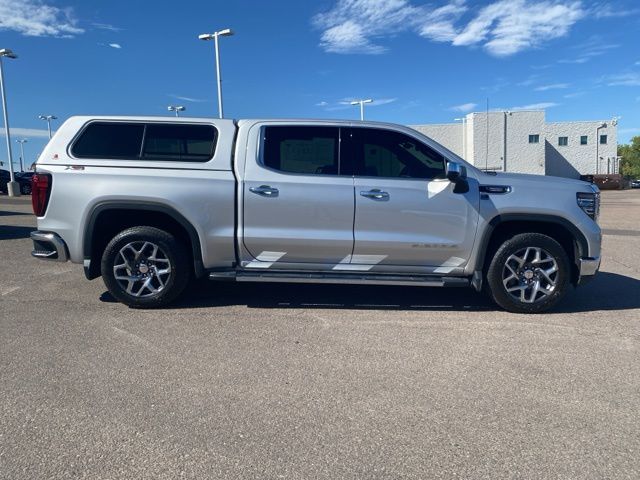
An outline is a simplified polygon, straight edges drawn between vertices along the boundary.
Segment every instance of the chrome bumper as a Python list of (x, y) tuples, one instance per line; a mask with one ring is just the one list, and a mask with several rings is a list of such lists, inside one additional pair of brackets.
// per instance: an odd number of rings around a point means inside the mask
[(34, 257), (47, 260), (61, 262), (66, 262), (68, 259), (67, 247), (61, 237), (54, 233), (37, 231), (33, 231), (30, 235), (33, 242), (34, 248), (31, 254)]
[(597, 272), (598, 272), (601, 260), (601, 257), (597, 257), (593, 258), (580, 258), (578, 264), (579, 270), (578, 285), (582, 285), (588, 282), (593, 279)]

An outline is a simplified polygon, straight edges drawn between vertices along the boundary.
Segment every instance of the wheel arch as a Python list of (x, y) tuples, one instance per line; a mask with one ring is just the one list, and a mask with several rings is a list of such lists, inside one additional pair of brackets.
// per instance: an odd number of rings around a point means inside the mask
[(499, 246), (506, 238), (521, 233), (539, 233), (547, 235), (559, 242), (566, 251), (572, 265), (572, 282), (578, 281), (578, 258), (588, 256), (589, 246), (586, 236), (572, 223), (564, 217), (549, 215), (524, 213), (526, 214), (507, 214), (497, 215), (489, 221), (479, 245), (480, 251), (476, 263), (476, 271), (485, 271), (493, 255)]
[[(104, 249), (113, 236), (126, 228), (137, 226), (152, 226), (170, 231), (188, 244), (188, 250), (191, 256), (195, 276), (200, 277), (204, 275), (204, 268), (200, 238), (194, 226), (180, 213), (172, 207), (158, 203), (127, 201), (106, 201), (95, 204), (89, 213), (83, 234), (83, 251), (85, 276), (89, 279), (100, 277), (100, 258)], [(132, 217), (137, 213), (145, 213), (144, 221), (133, 221)]]

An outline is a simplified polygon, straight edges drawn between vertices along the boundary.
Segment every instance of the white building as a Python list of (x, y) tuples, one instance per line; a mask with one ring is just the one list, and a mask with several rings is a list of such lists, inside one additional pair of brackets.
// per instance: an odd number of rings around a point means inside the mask
[(542, 174), (574, 178), (587, 174), (618, 173), (617, 140), (617, 120), (545, 123), (545, 111), (533, 111), (497, 111), (486, 113), (471, 113), (462, 118), (459, 123), (423, 125), (411, 126), (438, 142), (479, 168), (483, 169), (521, 173)]

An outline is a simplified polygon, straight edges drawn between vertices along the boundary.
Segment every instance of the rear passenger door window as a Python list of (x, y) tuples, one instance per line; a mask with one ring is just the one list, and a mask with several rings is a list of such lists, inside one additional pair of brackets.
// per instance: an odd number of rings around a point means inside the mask
[(335, 127), (295, 126), (272, 126), (264, 128), (263, 145), (263, 163), (265, 167), (285, 173), (308, 175), (340, 175), (339, 129)]

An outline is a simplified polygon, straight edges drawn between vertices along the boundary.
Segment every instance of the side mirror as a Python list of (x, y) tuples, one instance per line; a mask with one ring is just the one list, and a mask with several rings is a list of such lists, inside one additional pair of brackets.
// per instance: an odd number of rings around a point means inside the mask
[(466, 178), (466, 168), (460, 164), (452, 161), (448, 161), (446, 165), (446, 176), (449, 181), (455, 184), (454, 193), (467, 193), (469, 190), (469, 184)]
[(446, 165), (446, 176), (449, 181), (453, 183), (457, 183), (461, 179), (463, 174), (462, 167), (459, 163), (448, 161)]

